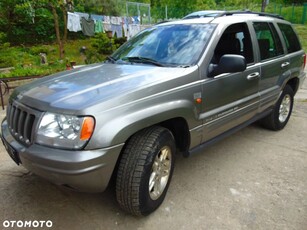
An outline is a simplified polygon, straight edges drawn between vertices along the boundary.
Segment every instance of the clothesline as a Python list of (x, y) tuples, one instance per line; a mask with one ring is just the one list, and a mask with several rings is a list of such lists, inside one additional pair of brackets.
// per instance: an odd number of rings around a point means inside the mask
[(129, 39), (138, 33), (142, 30), (151, 26), (151, 25), (140, 25), (140, 19), (138, 16), (130, 17), (121, 17), (98, 15), (94, 14), (90, 14), (79, 12), (68, 12), (68, 16), (67, 29), (72, 32), (77, 32), (82, 31), (84, 35), (89, 36), (93, 36), (97, 33), (112, 31), (112, 37), (116, 36), (117, 38), (126, 37)]

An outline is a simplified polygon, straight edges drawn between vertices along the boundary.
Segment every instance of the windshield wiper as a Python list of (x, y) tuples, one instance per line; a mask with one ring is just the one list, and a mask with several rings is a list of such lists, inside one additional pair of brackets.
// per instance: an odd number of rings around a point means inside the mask
[(144, 57), (136, 56), (134, 57), (125, 57), (121, 59), (124, 60), (128, 60), (130, 62), (143, 63), (148, 64), (152, 64), (158, 66), (162, 66), (162, 67), (166, 66), (161, 63), (153, 59), (148, 58)]
[(107, 56), (107, 58), (106, 59), (112, 63), (114, 64), (116, 61), (112, 56)]

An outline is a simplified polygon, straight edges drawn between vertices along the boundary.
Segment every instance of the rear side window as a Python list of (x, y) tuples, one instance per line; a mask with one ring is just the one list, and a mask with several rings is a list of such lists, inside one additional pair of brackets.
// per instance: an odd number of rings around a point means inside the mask
[(287, 47), (288, 53), (290, 53), (298, 51), (301, 49), (300, 43), (296, 34), (293, 29), (291, 25), (280, 23), (278, 23), (278, 25), (281, 31)]
[(272, 23), (258, 22), (254, 22), (253, 24), (256, 34), (258, 42), (260, 52), (261, 60), (263, 60), (279, 56), (283, 54), (283, 50), (281, 41), (273, 24)]

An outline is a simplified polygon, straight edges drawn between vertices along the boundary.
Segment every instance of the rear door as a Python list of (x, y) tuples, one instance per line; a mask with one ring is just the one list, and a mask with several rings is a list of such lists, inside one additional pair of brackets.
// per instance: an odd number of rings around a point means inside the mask
[(288, 57), (284, 53), (284, 51), (281, 40), (273, 23), (265, 22), (253, 22), (253, 26), (256, 39), (257, 37), (257, 46), (254, 48), (257, 52), (257, 60), (261, 65), (261, 76), (259, 86), (260, 100), (259, 113), (266, 109), (274, 105), (279, 96), (281, 89), (280, 83), (281, 79), (288, 78), (290, 74), (289, 67), (290, 63)]
[(296, 77), (302, 77), (301, 75), (304, 64), (304, 58), (305, 54), (301, 47), (298, 37), (290, 24), (284, 23), (279, 23), (277, 24), (281, 32), (281, 35), (283, 39), (284, 45), (286, 48), (287, 57), (289, 61), (289, 68), (291, 72), (291, 78)]

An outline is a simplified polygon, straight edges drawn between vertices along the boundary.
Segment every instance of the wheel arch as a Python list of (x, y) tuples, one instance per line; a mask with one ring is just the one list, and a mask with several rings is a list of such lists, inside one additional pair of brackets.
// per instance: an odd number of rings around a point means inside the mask
[(102, 120), (108, 120), (108, 122), (101, 123), (101, 124), (94, 134), (87, 148), (104, 148), (124, 143), (132, 136), (139, 131), (152, 126), (158, 125), (169, 129), (173, 134), (180, 151), (184, 151), (189, 148), (190, 142), (190, 136), (189, 132), (190, 126), (194, 127), (200, 124), (197, 115), (197, 109), (195, 109), (195, 105), (190, 101), (184, 100), (177, 101), (158, 104), (137, 110), (130, 113), (110, 113), (107, 118), (99, 119)]
[(297, 77), (293, 78), (292, 78), (287, 81), (284, 87), (287, 85), (289, 85), (292, 89), (294, 93), (294, 96), (297, 92), (299, 87), (299, 78)]
[(159, 125), (166, 128), (171, 131), (174, 137), (176, 143), (177, 151), (178, 149), (180, 153), (184, 153), (189, 150), (191, 139), (190, 140), (190, 135), (189, 128), (187, 122), (184, 118), (180, 117), (175, 117), (177, 118), (170, 119), (162, 122), (157, 125)]
[[(191, 140), (188, 123), (187, 122), (185, 118), (181, 117), (176, 117), (169, 119), (156, 123), (152, 124), (149, 126), (142, 128), (139, 129), (130, 135), (125, 142), (126, 143), (130, 140), (132, 136), (140, 132), (145, 129), (147, 129), (154, 126), (159, 126), (163, 127), (167, 129), (171, 132), (174, 137), (177, 150), (177, 153), (181, 153), (183, 154), (187, 151), (189, 150)], [(125, 148), (126, 144), (125, 144), (122, 149), (122, 150)]]

